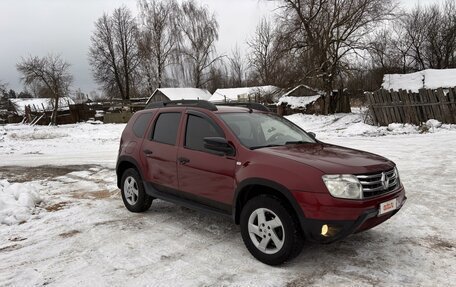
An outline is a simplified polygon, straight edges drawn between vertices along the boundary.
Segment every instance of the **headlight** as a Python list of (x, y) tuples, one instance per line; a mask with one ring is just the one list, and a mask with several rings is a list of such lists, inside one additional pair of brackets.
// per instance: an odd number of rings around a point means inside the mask
[(362, 185), (357, 178), (353, 175), (323, 175), (322, 178), (327, 188), (331, 195), (338, 198), (353, 199), (362, 199), (363, 195)]
[(395, 165), (394, 172), (396, 176), (397, 181), (397, 185), (400, 186), (400, 181), (399, 172), (396, 166)]

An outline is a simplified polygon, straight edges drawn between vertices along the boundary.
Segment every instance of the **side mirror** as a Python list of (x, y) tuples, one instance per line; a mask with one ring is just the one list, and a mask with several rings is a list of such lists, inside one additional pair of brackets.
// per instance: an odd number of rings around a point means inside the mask
[(308, 132), (308, 136), (309, 135), (314, 139), (316, 139), (316, 134), (313, 132)]
[(205, 137), (204, 140), (204, 148), (205, 148), (209, 150), (214, 151), (221, 154), (231, 156), (235, 155), (235, 151), (234, 149), (228, 142), (225, 138), (219, 137)]

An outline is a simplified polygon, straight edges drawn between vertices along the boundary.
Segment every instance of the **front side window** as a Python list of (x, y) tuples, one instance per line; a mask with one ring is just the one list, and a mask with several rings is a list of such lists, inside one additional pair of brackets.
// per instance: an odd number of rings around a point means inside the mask
[(173, 145), (177, 144), (176, 143), (181, 113), (161, 113), (156, 121), (155, 126), (152, 137), (152, 140), (158, 142)]
[(224, 137), (224, 135), (220, 128), (213, 123), (207, 119), (197, 116), (189, 114), (187, 122), (185, 140), (185, 147), (189, 149), (210, 152), (204, 148), (204, 137)]
[(277, 146), (295, 143), (315, 143), (315, 140), (313, 139), (297, 126), (283, 118), (272, 114), (248, 113), (228, 113), (224, 114), (220, 114), (220, 118), (225, 122), (244, 146), (252, 149), (270, 146)]

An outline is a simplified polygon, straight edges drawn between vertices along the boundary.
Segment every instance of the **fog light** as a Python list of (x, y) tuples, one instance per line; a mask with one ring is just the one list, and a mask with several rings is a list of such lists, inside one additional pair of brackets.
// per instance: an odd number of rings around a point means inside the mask
[(321, 231), (321, 235), (326, 236), (327, 236), (329, 230), (328, 225), (324, 224), (325, 225), (322, 225)]

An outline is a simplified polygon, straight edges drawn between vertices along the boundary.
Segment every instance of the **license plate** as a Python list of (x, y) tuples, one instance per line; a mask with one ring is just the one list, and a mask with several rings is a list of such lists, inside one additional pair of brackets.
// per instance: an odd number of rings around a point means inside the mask
[(396, 198), (382, 203), (380, 205), (378, 216), (379, 214), (379, 216), (392, 211), (396, 209), (397, 207), (397, 200)]

